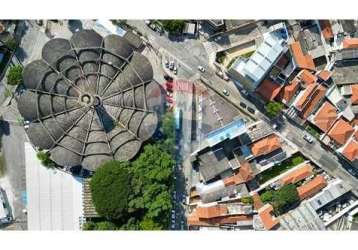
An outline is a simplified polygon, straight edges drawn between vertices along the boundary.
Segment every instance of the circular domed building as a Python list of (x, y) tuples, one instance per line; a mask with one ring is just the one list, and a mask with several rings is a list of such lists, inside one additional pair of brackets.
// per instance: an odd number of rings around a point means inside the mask
[(30, 121), (27, 133), (33, 145), (42, 150), (49, 150), (52, 161), (61, 166), (79, 166), (90, 171), (95, 171), (98, 166), (105, 161), (114, 159), (121, 161), (131, 160), (139, 151), (143, 143), (153, 136), (158, 126), (158, 115), (157, 110), (161, 109), (163, 101), (162, 91), (158, 83), (153, 80), (153, 71), (150, 63), (146, 57), (134, 51), (125, 39), (115, 35), (109, 35), (103, 38), (93, 30), (84, 30), (73, 34), (70, 40), (55, 38), (46, 43), (42, 50), (42, 59), (31, 62), (24, 68), (23, 75), (25, 90), (18, 99), (18, 108), (25, 121)]

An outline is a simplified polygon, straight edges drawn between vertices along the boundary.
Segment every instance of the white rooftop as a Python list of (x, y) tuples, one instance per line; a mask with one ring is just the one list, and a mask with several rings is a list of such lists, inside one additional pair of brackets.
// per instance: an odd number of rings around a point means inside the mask
[(80, 230), (80, 219), (83, 215), (82, 198), (82, 178), (76, 178), (71, 175), (61, 171), (47, 168), (41, 165), (40, 161), (37, 159), (36, 152), (29, 143), (25, 143), (26, 175), (27, 200), (28, 224), (28, 230)]
[(276, 35), (268, 33), (269, 34), (265, 34), (264, 40), (262, 44), (258, 48), (255, 52), (248, 60), (244, 66), (243, 66), (238, 63), (234, 64), (235, 69), (243, 76), (248, 76), (254, 81), (253, 83), (257, 88), (257, 86), (276, 61), (281, 54), (285, 50), (284, 41), (282, 38), (278, 38)]
[(126, 30), (123, 29), (113, 24), (110, 20), (106, 19), (98, 19), (95, 24), (93, 28), (94, 30), (100, 34), (100, 35), (105, 36), (109, 35), (114, 34), (118, 35), (122, 37), (126, 34)]

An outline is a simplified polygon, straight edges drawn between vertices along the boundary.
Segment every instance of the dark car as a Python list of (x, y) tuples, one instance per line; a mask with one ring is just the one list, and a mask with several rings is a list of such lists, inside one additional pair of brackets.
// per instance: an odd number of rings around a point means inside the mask
[(255, 110), (253, 108), (249, 107), (247, 109), (250, 113), (255, 114)]
[(172, 80), (174, 79), (170, 76), (166, 74), (165, 76), (164, 74), (164, 79), (170, 82), (174, 81)]
[(241, 102), (240, 101), (240, 105), (242, 108), (246, 108), (247, 106), (245, 103)]

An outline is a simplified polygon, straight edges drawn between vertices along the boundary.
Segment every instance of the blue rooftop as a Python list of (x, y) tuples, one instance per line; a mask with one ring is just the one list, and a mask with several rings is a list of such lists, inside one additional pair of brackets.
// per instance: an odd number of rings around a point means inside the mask
[(242, 119), (238, 119), (231, 122), (226, 125), (207, 134), (205, 139), (206, 139), (210, 147), (212, 147), (221, 142), (227, 139), (232, 139), (246, 132), (246, 128), (245, 123)]

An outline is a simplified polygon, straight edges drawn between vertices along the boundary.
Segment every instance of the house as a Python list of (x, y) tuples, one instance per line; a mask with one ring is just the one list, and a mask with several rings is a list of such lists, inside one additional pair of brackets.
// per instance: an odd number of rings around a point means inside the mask
[(356, 73), (358, 70), (358, 48), (348, 48), (346, 49), (342, 49), (337, 51), (335, 55), (336, 59), (332, 76), (333, 81), (337, 86), (348, 85), (354, 84), (358, 82), (358, 77)]
[(198, 207), (193, 210), (187, 217), (187, 222), (189, 227), (214, 226), (216, 227), (225, 225), (233, 227), (248, 226), (252, 226), (252, 215), (253, 211), (251, 205), (245, 205), (241, 203), (230, 203), (226, 204), (218, 204)]
[(298, 41), (291, 43), (289, 47), (293, 58), (295, 63), (295, 66), (300, 69), (315, 70), (315, 67), (312, 56), (308, 54), (304, 54), (301, 47), (300, 43)]
[(296, 77), (289, 83), (285, 85), (281, 88), (281, 91), (278, 97), (278, 101), (279, 100), (284, 104), (287, 106), (288, 106), (292, 103), (291, 102), (299, 89), (300, 85), (300, 80)]
[(313, 208), (317, 211), (323, 208), (332, 202), (343, 196), (344, 194), (348, 193), (351, 189), (351, 187), (341, 180), (339, 179), (338, 179), (331, 183), (326, 187), (319, 193), (310, 199), (308, 201)]
[(308, 85), (306, 89), (300, 93), (296, 100), (294, 104), (294, 106), (298, 112), (298, 113), (301, 118), (306, 120), (310, 114), (314, 112), (323, 98), (327, 89), (325, 86), (315, 83), (317, 84), (312, 84)]
[(354, 49), (358, 48), (358, 38), (346, 38), (348, 37), (344, 38), (343, 43), (343, 49)]
[(269, 79), (265, 79), (256, 90), (256, 94), (257, 93), (266, 101), (273, 101), (278, 95), (279, 94), (282, 87), (280, 84), (276, 83), (275, 83)]
[(327, 186), (327, 183), (324, 177), (320, 175), (318, 175), (312, 180), (298, 187), (297, 190), (298, 194), (300, 199), (303, 200), (307, 198), (312, 196), (317, 193), (325, 187)]
[(321, 29), (322, 34), (325, 39), (326, 40), (330, 41), (331, 40), (334, 38), (334, 33), (333, 35), (332, 27), (329, 20), (319, 20), (319, 24)]
[(338, 150), (348, 161), (352, 163), (352, 165), (357, 166), (358, 168), (358, 145), (357, 138), (351, 138), (346, 145), (345, 145), (340, 149)]
[(354, 129), (348, 122), (341, 118), (339, 118), (334, 124), (331, 129), (328, 133), (328, 136), (332, 139), (333, 139), (336, 144), (340, 145), (344, 145), (348, 140), (350, 138), (354, 131)]
[(279, 137), (274, 134), (260, 140), (256, 142), (251, 145), (251, 151), (253, 156), (256, 157), (263, 156), (273, 152), (273, 151), (277, 150), (281, 148), (281, 143)]
[(325, 101), (315, 114), (311, 121), (318, 128), (325, 133), (327, 133), (330, 129), (336, 120), (337, 120), (338, 116), (336, 108), (329, 102)]
[(258, 214), (263, 226), (265, 230), (271, 230), (278, 226), (279, 225), (279, 221), (273, 214), (273, 209), (272, 205), (268, 204), (266, 204), (258, 210)]
[(313, 170), (312, 166), (309, 164), (305, 164), (297, 169), (285, 175), (280, 179), (280, 183), (283, 185), (293, 184), (305, 179), (313, 174), (312, 170)]

